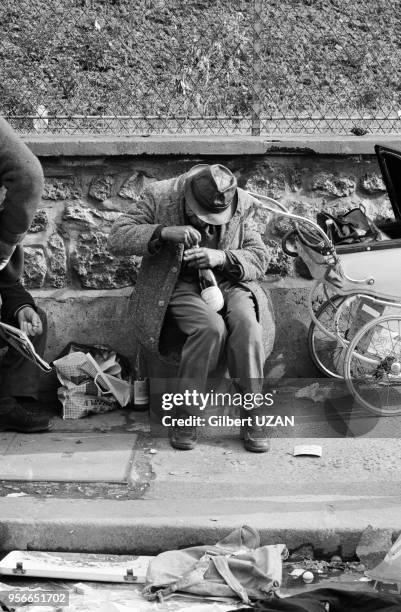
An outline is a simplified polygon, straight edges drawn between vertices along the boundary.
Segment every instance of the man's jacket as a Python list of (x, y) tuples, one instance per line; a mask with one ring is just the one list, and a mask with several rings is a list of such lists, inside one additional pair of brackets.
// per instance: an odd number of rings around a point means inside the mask
[[(120, 217), (113, 226), (109, 238), (109, 248), (115, 255), (132, 255), (143, 256), (133, 296), (134, 323), (138, 340), (143, 347), (168, 361), (173, 359), (164, 358), (160, 353), (159, 340), (168, 305), (176, 284), (180, 272), (184, 248), (182, 244), (163, 243), (161, 249), (154, 254), (149, 253), (148, 244), (158, 226), (176, 226), (185, 225), (184, 208), (184, 185), (186, 174), (178, 177), (153, 183), (143, 194), (139, 202), (134, 204), (132, 211)], [(270, 299), (256, 281), (264, 275), (268, 261), (268, 253), (259, 233), (255, 230), (252, 218), (255, 202), (244, 190), (238, 188), (238, 203), (236, 212), (226, 227), (226, 231), (222, 234), (218, 248), (232, 251), (243, 270), (243, 275), (238, 284), (248, 287), (254, 295), (259, 321), (263, 325), (266, 355), (270, 353), (274, 340), (274, 327), (272, 309)]]
[(33, 298), (24, 288), (21, 284), (24, 263), (23, 250), (20, 244), (31, 223), (32, 219), (40, 201), (43, 189), (43, 171), (38, 160), (4, 119), (0, 118), (0, 185), (6, 189), (6, 194), (0, 208), (0, 245), (16, 245), (15, 249), (9, 262), (5, 268), (0, 271), (0, 294), (2, 302), (1, 315), (2, 320), (12, 321), (14, 313), (24, 304), (34, 305)]

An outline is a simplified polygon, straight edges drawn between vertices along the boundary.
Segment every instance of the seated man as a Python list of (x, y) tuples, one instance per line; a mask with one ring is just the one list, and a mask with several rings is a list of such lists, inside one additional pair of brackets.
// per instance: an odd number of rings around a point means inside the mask
[[(238, 187), (235, 176), (224, 166), (202, 164), (194, 167), (187, 173), (175, 178), (153, 183), (130, 212), (117, 219), (110, 234), (109, 243), (112, 252), (119, 255), (144, 255), (137, 281), (134, 300), (135, 324), (139, 343), (152, 353), (160, 355), (160, 340), (164, 322), (173, 322), (185, 338), (181, 354), (178, 376), (183, 393), (193, 381), (198, 392), (204, 392), (207, 379), (216, 369), (222, 358), (226, 360), (231, 378), (238, 379), (241, 393), (262, 391), (265, 347), (270, 345), (273, 332), (269, 299), (255, 280), (263, 276), (268, 262), (268, 252), (259, 234), (253, 227), (251, 217), (255, 203), (251, 196)], [(201, 299), (198, 278), (198, 269), (212, 268), (226, 303), (219, 314)], [(243, 429), (244, 446), (248, 451), (263, 452), (268, 451), (268, 440), (264, 429), (253, 418)], [(193, 448), (197, 439), (195, 427), (176, 427), (171, 436), (172, 447), (184, 450)], [(191, 412), (187, 406), (180, 409), (178, 416), (186, 416)], [(242, 411), (241, 416), (256, 415), (256, 408), (251, 413)], [(268, 320), (271, 326), (264, 325)]]
[[(7, 190), (0, 212), (0, 280), (1, 318), (4, 322), (18, 327), (30, 336), (38, 353), (43, 352), (45, 342), (44, 317), (39, 316), (32, 297), (21, 284), (21, 278), (23, 271), (23, 250), (20, 244), (31, 223), (34, 214), (40, 202), (43, 188), (43, 172), (39, 162), (8, 124), (0, 117), (0, 184)], [(50, 425), (46, 417), (33, 413), (25, 407), (33, 400), (37, 399), (37, 392), (39, 376), (37, 367), (27, 360), (14, 349), (10, 347), (1, 362), (0, 373), (0, 430), (10, 430), (24, 432), (34, 432), (48, 429)]]

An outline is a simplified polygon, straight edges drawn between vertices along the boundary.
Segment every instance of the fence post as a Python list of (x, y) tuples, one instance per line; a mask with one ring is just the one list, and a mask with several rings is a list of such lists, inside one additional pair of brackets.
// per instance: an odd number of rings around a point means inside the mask
[(261, 59), (262, 42), (261, 41), (261, 34), (263, 27), (262, 16), (263, 4), (263, 0), (254, 0), (254, 15), (252, 32), (253, 30), (253, 59), (252, 82), (252, 105), (251, 128), (251, 136), (259, 136), (261, 132), (261, 102), (260, 98), (262, 90), (261, 75), (262, 66)]

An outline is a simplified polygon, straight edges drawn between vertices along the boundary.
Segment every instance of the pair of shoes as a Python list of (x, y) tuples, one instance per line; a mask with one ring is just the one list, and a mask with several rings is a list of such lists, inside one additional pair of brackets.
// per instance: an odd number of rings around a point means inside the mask
[[(265, 428), (257, 424), (255, 420), (255, 413), (254, 409), (249, 411), (241, 411), (241, 418), (246, 417), (247, 420), (242, 427), (242, 436), (244, 448), (248, 451), (257, 453), (268, 452), (270, 449), (270, 443)], [(248, 418), (251, 421), (248, 423)]]
[(0, 431), (14, 431), (22, 433), (33, 433), (51, 430), (52, 425), (49, 419), (45, 415), (34, 414), (27, 410), (16, 401), (15, 398), (9, 397), (2, 397), (0, 400)]
[(176, 425), (173, 429), (170, 436), (170, 443), (172, 447), (178, 450), (192, 450), (196, 446), (197, 440), (197, 430), (196, 426), (180, 426)]

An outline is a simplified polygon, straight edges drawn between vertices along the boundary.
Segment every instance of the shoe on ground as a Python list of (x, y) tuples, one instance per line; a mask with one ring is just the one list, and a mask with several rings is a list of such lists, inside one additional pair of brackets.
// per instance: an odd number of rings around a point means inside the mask
[(270, 451), (270, 442), (265, 429), (261, 426), (257, 426), (256, 424), (245, 424), (242, 429), (242, 434), (243, 444), (245, 449), (250, 452), (262, 453)]
[(34, 414), (22, 406), (13, 398), (9, 397), (10, 398), (0, 398), (0, 431), (13, 431), (21, 433), (35, 433), (50, 430), (52, 426), (50, 421), (46, 416), (38, 414)]
[(178, 450), (192, 450), (196, 446), (197, 440), (197, 430), (195, 426), (175, 426), (172, 431), (170, 437), (170, 443), (172, 447)]

